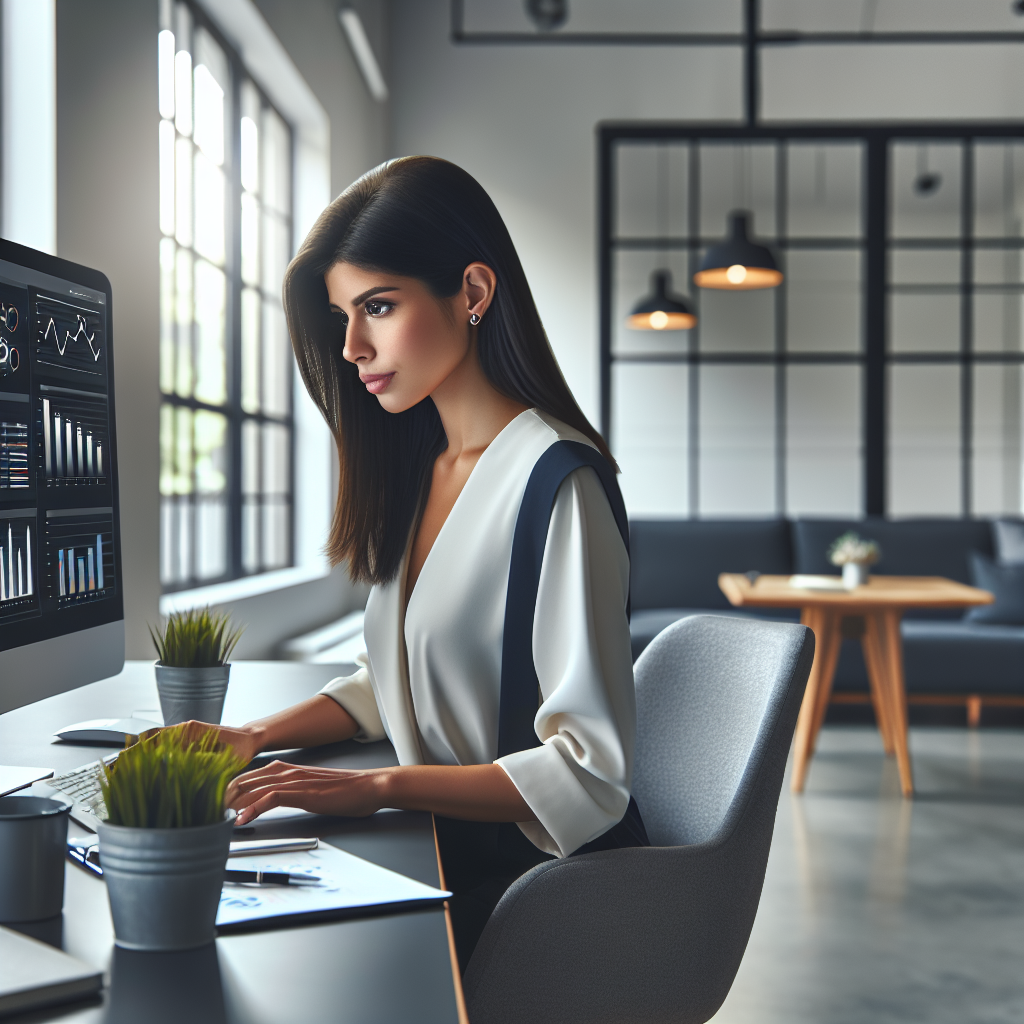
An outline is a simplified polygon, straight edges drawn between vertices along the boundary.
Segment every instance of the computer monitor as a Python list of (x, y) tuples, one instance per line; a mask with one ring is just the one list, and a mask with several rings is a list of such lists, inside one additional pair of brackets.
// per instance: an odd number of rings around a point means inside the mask
[(124, 634), (111, 328), (111, 287), (103, 273), (0, 239), (0, 713), (120, 672), (124, 663)]

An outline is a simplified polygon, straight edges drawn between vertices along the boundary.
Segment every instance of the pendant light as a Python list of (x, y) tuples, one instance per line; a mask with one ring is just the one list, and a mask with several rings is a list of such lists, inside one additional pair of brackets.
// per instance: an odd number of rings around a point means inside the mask
[[(627, 327), (639, 330), (688, 330), (697, 325), (697, 317), (691, 305), (686, 298), (671, 291), (672, 279), (670, 271), (663, 268), (654, 271), (651, 276), (650, 293), (635, 305), (626, 320)], [(663, 144), (658, 152), (658, 209), (661, 235), (667, 234), (668, 220), (668, 152)], [(663, 252), (661, 257), (667, 261), (667, 253)]]
[(777, 287), (784, 278), (769, 249), (752, 241), (747, 230), (752, 215), (747, 211), (734, 211), (729, 215), (730, 229), (728, 238), (707, 251), (693, 280), (698, 287), (728, 290), (750, 290)]
[(635, 305), (627, 319), (627, 324), (630, 328), (645, 330), (685, 330), (694, 327), (698, 320), (692, 308), (685, 298), (671, 292), (671, 273), (666, 270), (656, 270), (651, 277), (651, 293)]

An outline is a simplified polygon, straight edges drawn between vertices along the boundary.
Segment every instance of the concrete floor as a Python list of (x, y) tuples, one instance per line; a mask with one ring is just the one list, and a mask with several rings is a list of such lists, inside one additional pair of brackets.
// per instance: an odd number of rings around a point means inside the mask
[(869, 727), (825, 727), (803, 797), (794, 797), (785, 782), (760, 909), (745, 957), (731, 993), (714, 1020), (715, 1024), (1016, 1024), (1024, 1021), (1024, 734), (1021, 730), (913, 728), (910, 740), (917, 792), (912, 801), (900, 799), (894, 760), (883, 756), (877, 733)]

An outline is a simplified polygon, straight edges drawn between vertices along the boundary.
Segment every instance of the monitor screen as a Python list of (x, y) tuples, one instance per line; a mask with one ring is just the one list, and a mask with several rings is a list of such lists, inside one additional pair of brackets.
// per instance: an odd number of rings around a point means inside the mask
[[(0, 691), (0, 711), (91, 680), (114, 664), (113, 652), (97, 656), (96, 641), (103, 636), (107, 645), (121, 636), (120, 660), (123, 664), (123, 616), (109, 283), (103, 274), (0, 240)], [(38, 674), (35, 680), (13, 680), (14, 663), (3, 655), (21, 648), (20, 671)], [(119, 623), (119, 632), (97, 628)], [(59, 648), (46, 643), (60, 639)]]

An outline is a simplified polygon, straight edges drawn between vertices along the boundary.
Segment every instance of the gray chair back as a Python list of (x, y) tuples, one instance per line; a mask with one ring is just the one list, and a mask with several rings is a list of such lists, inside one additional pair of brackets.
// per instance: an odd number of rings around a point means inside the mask
[(571, 857), (538, 865), (513, 884), (495, 909), (467, 969), (464, 985), (471, 1024), (511, 1024), (527, 1020), (539, 1024), (641, 1024), (703, 1024), (718, 1011), (733, 981), (749, 937), (761, 891), (785, 764), (814, 651), (813, 633), (798, 625), (702, 615), (680, 620), (657, 637), (636, 664), (638, 727), (633, 790), (654, 846)]

